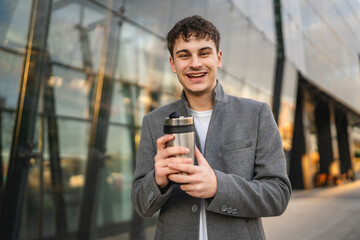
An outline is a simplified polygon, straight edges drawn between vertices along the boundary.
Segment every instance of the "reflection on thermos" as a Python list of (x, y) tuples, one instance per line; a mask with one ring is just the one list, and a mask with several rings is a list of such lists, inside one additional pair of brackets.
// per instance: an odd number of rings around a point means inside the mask
[(167, 146), (180, 146), (189, 148), (190, 152), (187, 154), (180, 155), (180, 156), (187, 157), (192, 159), (194, 164), (195, 150), (195, 129), (194, 124), (193, 117), (189, 117), (179, 116), (178, 112), (173, 112), (165, 119), (164, 124), (164, 133), (168, 134), (172, 134), (176, 137), (174, 139), (168, 142)]

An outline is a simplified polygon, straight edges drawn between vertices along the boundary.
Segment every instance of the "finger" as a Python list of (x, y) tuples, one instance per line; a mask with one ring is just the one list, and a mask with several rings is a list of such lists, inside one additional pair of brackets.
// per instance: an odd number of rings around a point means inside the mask
[(175, 136), (171, 134), (166, 134), (168, 135), (165, 135), (157, 139), (157, 150), (158, 152), (164, 150), (166, 147), (166, 143), (171, 140), (174, 139)]
[(162, 177), (162, 176), (166, 176), (170, 174), (179, 173), (179, 171), (175, 169), (170, 168), (162, 162), (160, 162), (155, 164), (155, 174)]
[(169, 168), (179, 170), (177, 171), (184, 172), (190, 174), (192, 174), (196, 172), (196, 168), (198, 167), (192, 164), (176, 163), (169, 163), (168, 166)]
[(202, 165), (209, 165), (205, 158), (203, 156), (199, 149), (195, 146), (195, 156), (197, 160), (199, 166)]
[(188, 193), (195, 192), (200, 192), (200, 190), (198, 186), (200, 185), (198, 184), (194, 184), (191, 183), (187, 184), (182, 184), (180, 187), (182, 190)]
[(189, 153), (190, 150), (188, 148), (184, 147), (176, 146), (171, 146), (173, 147), (168, 147), (163, 150), (159, 152), (158, 153), (159, 157), (162, 158), (170, 158), (172, 156), (181, 155)]
[(194, 161), (190, 158), (182, 157), (172, 157), (174, 158), (169, 158), (169, 163), (172, 164), (177, 163), (192, 164), (193, 162)]
[(208, 198), (206, 194), (206, 192), (200, 190), (192, 184), (182, 184), (180, 187), (181, 189), (189, 195), (193, 197), (200, 198)]
[(162, 176), (163, 176), (177, 175), (181, 172), (175, 169), (167, 168), (166, 168), (162, 168), (161, 172)]
[(179, 174), (179, 172), (176, 174), (169, 174), (168, 177), (171, 181), (181, 184), (186, 184), (191, 183), (192, 179), (191, 181), (191, 176), (186, 174), (182, 174), (181, 171)]

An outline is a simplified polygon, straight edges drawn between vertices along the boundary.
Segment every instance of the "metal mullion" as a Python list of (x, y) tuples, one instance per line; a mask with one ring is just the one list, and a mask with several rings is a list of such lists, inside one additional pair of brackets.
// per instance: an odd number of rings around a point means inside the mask
[[(127, 105), (126, 112), (130, 113), (127, 116), (127, 120), (130, 124), (129, 128), (131, 133), (129, 140), (131, 144), (133, 155), (132, 163), (133, 165), (133, 169), (135, 169), (136, 161), (135, 152), (136, 154), (136, 146), (135, 142), (136, 130), (134, 113), (131, 111), (136, 108), (136, 101), (140, 94), (140, 88), (135, 85), (131, 85), (125, 84), (123, 87), (124, 91), (123, 93), (125, 97), (131, 99), (131, 104)], [(145, 239), (145, 220), (138, 214), (134, 208), (132, 210), (132, 218), (130, 226), (130, 240), (138, 240)]]
[[(94, 104), (89, 142), (88, 147), (88, 158), (83, 196), (80, 212), (79, 226), (77, 238), (80, 240), (89, 239), (95, 239), (97, 234), (97, 208), (101, 200), (102, 186), (104, 183), (104, 167), (106, 156), (105, 157), (107, 135), (109, 124), (110, 109), (114, 82), (114, 75), (117, 59), (117, 52), (119, 39), (118, 28), (118, 18), (108, 11), (107, 14), (102, 44), (102, 51), (98, 76), (94, 96)], [(114, 4), (119, 4), (119, 1), (113, 1)]]
[[(52, 195), (54, 200), (55, 210), (55, 216), (56, 234), (59, 236), (64, 236), (67, 232), (67, 226), (66, 207), (64, 195), (64, 187), (62, 175), (61, 161), (60, 154), (59, 133), (55, 106), (56, 108), (55, 99), (54, 86), (46, 83), (44, 83), (44, 117), (46, 118), (47, 126), (48, 141), (50, 166), (51, 173)], [(47, 63), (48, 68), (47, 79), (50, 79), (52, 66), (49, 61)], [(50, 60), (49, 58), (46, 59)]]
[(273, 96), (273, 100), (272, 109), (275, 120), (278, 122), (280, 108), (281, 102), (281, 92), (282, 88), (283, 78), (285, 59), (285, 48), (283, 38), (282, 22), (282, 18), (281, 1), (279, 0), (273, 0), (274, 14), (275, 23), (277, 48), (276, 55), (276, 60), (274, 80)]
[(32, 153), (33, 141), (37, 116), (40, 88), (40, 84), (43, 80), (43, 65), (50, 19), (50, 12), (52, 1), (44, 0), (34, 0), (32, 4), (32, 9), (29, 28), (26, 53), (25, 52), (24, 66), (20, 85), (18, 105), (16, 115), (8, 172), (1, 212), (0, 225), (0, 230), (3, 239), (18, 239), (20, 228), (22, 212), (22, 208), (25, 195), (31, 158), (37, 157), (37, 154)]

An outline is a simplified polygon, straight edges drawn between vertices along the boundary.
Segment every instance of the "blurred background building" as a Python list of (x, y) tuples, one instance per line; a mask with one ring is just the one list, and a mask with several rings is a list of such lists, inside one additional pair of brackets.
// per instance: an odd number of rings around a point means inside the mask
[(182, 89), (170, 68), (164, 36), (177, 21), (187, 16), (198, 14), (213, 22), (222, 34), (223, 65), (219, 79), (230, 94), (266, 102), (271, 106), (281, 134), (288, 163), (288, 171), (294, 189), (304, 189), (341, 184), (358, 179), (360, 171), (360, 0), (327, 1), (293, 0), (102, 0), (0, 0), (0, 220), (0, 239), (113, 239), (135, 239), (152, 238), (156, 217), (144, 220), (140, 219), (132, 209), (130, 194), (135, 158), (143, 116), (153, 109), (179, 98)]

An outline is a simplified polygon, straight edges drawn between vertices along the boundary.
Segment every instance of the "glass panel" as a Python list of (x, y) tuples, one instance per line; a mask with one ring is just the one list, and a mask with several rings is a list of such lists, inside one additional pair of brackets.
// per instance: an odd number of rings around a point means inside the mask
[(195, 1), (191, 0), (184, 0), (180, 1), (176, 0), (170, 0), (172, 1), (171, 6), (169, 13), (169, 19), (168, 23), (169, 23), (167, 31), (169, 31), (172, 26), (177, 22), (182, 19), (189, 16), (196, 15), (204, 15), (205, 9), (206, 0), (199, 0)]
[(125, 1), (125, 14), (128, 18), (158, 34), (164, 37), (168, 30), (166, 29), (169, 18), (169, 11), (172, 4), (171, 1), (173, 0), (148, 0), (146, 1), (140, 0)]
[[(41, 167), (41, 158), (30, 158), (30, 164), (28, 173), (27, 186), (24, 199), (20, 231), (20, 239), (34, 239), (40, 237), (41, 233), (41, 227), (42, 221), (39, 219), (43, 217), (42, 212), (43, 205), (41, 205), (41, 200), (43, 197), (43, 191)], [(34, 147), (32, 152), (37, 153), (35, 152), (41, 153), (41, 145), (43, 142), (42, 125), (41, 118), (39, 115), (36, 120), (35, 128), (32, 143), (34, 143)]]
[(26, 43), (28, 23), (29, 23), (31, 6), (31, 1), (25, 0), (12, 0), (10, 1), (2, 1), (0, 9), (0, 45), (11, 48), (21, 50), (25, 47)]
[(164, 56), (166, 50), (164, 48), (164, 42), (160, 40), (156, 37), (130, 24), (124, 23), (122, 27), (119, 54), (119, 59), (116, 74), (116, 78), (122, 81), (132, 83), (136, 83), (142, 86), (152, 86), (153, 90), (159, 88), (159, 85), (162, 78), (162, 73), (165, 61), (168, 62), (168, 55)]
[(53, 11), (51, 17), (51, 24), (49, 34), (49, 51), (52, 60), (70, 66), (82, 69), (89, 66), (83, 66), (90, 63), (92, 72), (98, 71), (101, 46), (103, 27), (105, 23), (105, 14), (103, 9), (96, 8), (90, 3), (83, 1), (80, 3), (70, 1), (57, 7), (53, 7)]
[(71, 69), (60, 66), (54, 65), (52, 69), (53, 74), (49, 80), (48, 79), (48, 84), (54, 88), (54, 94), (56, 110), (56, 114), (63, 116), (68, 116), (80, 118), (89, 118), (90, 111), (91, 107), (90, 91), (93, 86), (89, 86), (84, 73), (79, 71), (75, 71)]
[(0, 141), (0, 147), (1, 153), (0, 151), (1, 157), (0, 155), (1, 162), (0, 162), (2, 170), (0, 174), (2, 182), (2, 186), (1, 184), (0, 187), (4, 187), (6, 182), (7, 176), (8, 167), (9, 163), (12, 140), (14, 123), (15, 119), (15, 113), (13, 112), (7, 112), (0, 108)]
[(34, 164), (29, 170), (28, 181), (28, 185), (24, 200), (22, 221), (21, 222), (20, 239), (34, 239), (38, 237), (39, 225), (38, 226), (39, 221), (38, 221), (40, 210), (39, 202), (40, 194), (39, 196), (40, 190), (40, 178), (39, 163)]
[(275, 30), (273, 14), (273, 0), (254, 0), (250, 1), (244, 0), (233, 0), (236, 7), (239, 8), (242, 13), (246, 16), (251, 19), (251, 20), (256, 26), (256, 28), (263, 32), (267, 39), (273, 43), (275, 43)]
[(359, 127), (353, 126), (355, 127), (352, 127), (351, 135), (351, 139), (352, 141), (350, 142), (353, 156), (352, 157), (354, 158), (353, 163), (354, 175), (355, 173), (355, 179), (360, 179), (360, 127)]
[(274, 10), (273, 9), (273, 0), (250, 0), (252, 1), (248, 1), (249, 5), (249, 15), (252, 20), (256, 26), (260, 29), (261, 32), (263, 32), (267, 39), (273, 43), (275, 43), (276, 42), (275, 37), (275, 22), (273, 14)]
[(310, 95), (305, 91), (304, 98), (304, 135), (305, 139), (306, 153), (302, 158), (302, 165), (304, 184), (305, 189), (310, 189), (314, 187), (314, 183), (315, 177), (319, 172), (320, 167), (319, 162), (320, 159), (318, 149), (318, 138), (316, 132), (316, 125), (314, 113), (315, 109), (314, 101)]
[(248, 43), (247, 50), (249, 54), (246, 61), (246, 68), (245, 73), (246, 81), (254, 85), (258, 88), (263, 92), (269, 95), (273, 95), (273, 82), (274, 76), (273, 72), (275, 68), (274, 66), (275, 54), (275, 47), (270, 43), (252, 27), (247, 28)]
[(282, 138), (283, 146), (287, 160), (290, 161), (290, 153), (292, 145), (295, 112), (296, 106), (297, 77), (297, 73), (296, 69), (291, 62), (287, 61), (286, 60), (285, 65), (281, 95), (281, 101), (279, 115), (278, 125), (280, 134)]
[[(80, 207), (85, 178), (85, 171), (87, 156), (87, 150), (89, 127), (90, 127), (88, 122), (76, 121), (62, 119), (58, 119), (59, 148), (61, 161), (61, 167), (64, 184), (64, 192), (68, 230), (70, 232), (77, 230), (79, 217)], [(46, 185), (44, 186), (51, 189), (52, 185)], [(44, 198), (50, 198), (53, 196), (45, 195)], [(44, 174), (48, 171), (48, 165), (45, 169)], [(49, 164), (45, 162), (44, 164)]]
[(228, 72), (238, 77), (243, 78), (245, 75), (245, 64), (247, 60), (248, 55), (250, 54), (247, 49), (248, 45), (247, 38), (246, 34), (245, 34), (248, 22), (246, 20), (242, 15), (238, 14), (236, 10), (232, 8), (230, 12), (230, 19), (228, 28), (228, 32), (224, 33), (227, 35), (227, 42), (224, 42), (223, 55), (223, 65), (222, 69), (226, 72)]
[[(331, 2), (321, 2), (317, 1), (313, 2), (302, 1), (302, 13), (303, 31), (305, 35), (305, 56), (307, 67), (307, 75), (313, 83), (324, 89), (330, 94), (350, 106), (355, 102), (360, 102), (360, 94), (351, 94), (349, 92), (358, 91), (359, 87), (356, 83), (360, 82), (360, 77), (357, 57), (358, 47), (353, 48), (352, 38), (357, 42), (358, 41), (352, 31), (352, 29), (344, 18), (342, 11), (345, 11), (344, 7), (339, 4)], [(353, 106), (358, 110), (360, 105), (357, 104)], [(349, 17), (353, 14), (349, 12)], [(343, 8), (340, 12), (339, 8)]]
[(129, 128), (112, 125), (109, 128), (107, 142), (107, 154), (110, 158), (106, 161), (105, 170), (105, 186), (104, 190), (103, 203), (100, 207), (99, 224), (102, 225), (130, 221), (132, 217), (132, 207), (130, 194), (131, 192), (131, 185), (133, 173), (134, 149), (134, 143), (135, 137), (133, 131)]
[(172, 95), (175, 88), (173, 87), (177, 80), (171, 83), (167, 80), (170, 74), (174, 76), (170, 71), (167, 49), (164, 48), (164, 42), (160, 40), (156, 37), (128, 23), (123, 23), (121, 31), (121, 37), (119, 51), (119, 59), (115, 75), (120, 81), (115, 84), (113, 95), (112, 112), (111, 121), (130, 124), (129, 118), (124, 116), (130, 115), (134, 117), (136, 126), (140, 126), (142, 122), (142, 117), (152, 109), (160, 106), (162, 91), (170, 91)]
[(226, 51), (224, 52), (228, 53), (226, 48), (226, 50), (223, 48), (226, 47), (227, 40), (229, 31), (229, 27), (231, 24), (231, 19), (229, 14), (229, 9), (231, 9), (230, 11), (236, 11), (229, 1), (225, 0), (208, 0), (206, 6), (205, 18), (213, 23), (217, 28), (219, 30), (221, 39), (220, 44), (220, 49)]
[(223, 86), (225, 91), (229, 94), (240, 97), (244, 97), (245, 96), (241, 96), (240, 92), (244, 84), (243, 82), (238, 79), (237, 79), (234, 77), (224, 73), (224, 77), (221, 78), (221, 82)]
[(3, 102), (1, 107), (15, 109), (17, 105), (19, 86), (21, 75), (22, 74), (23, 56), (3, 51), (0, 48), (0, 100)]
[(26, 44), (27, 31), (31, 7), (31, 1), (21, 0), (15, 0), (11, 1), (2, 1), (0, 8), (0, 156), (0, 173), (1, 182), (0, 187), (4, 187), (7, 177), (7, 172), (12, 141), (14, 123), (15, 119), (15, 110), (17, 105), (18, 97), (19, 85), (22, 73), (24, 48)]

